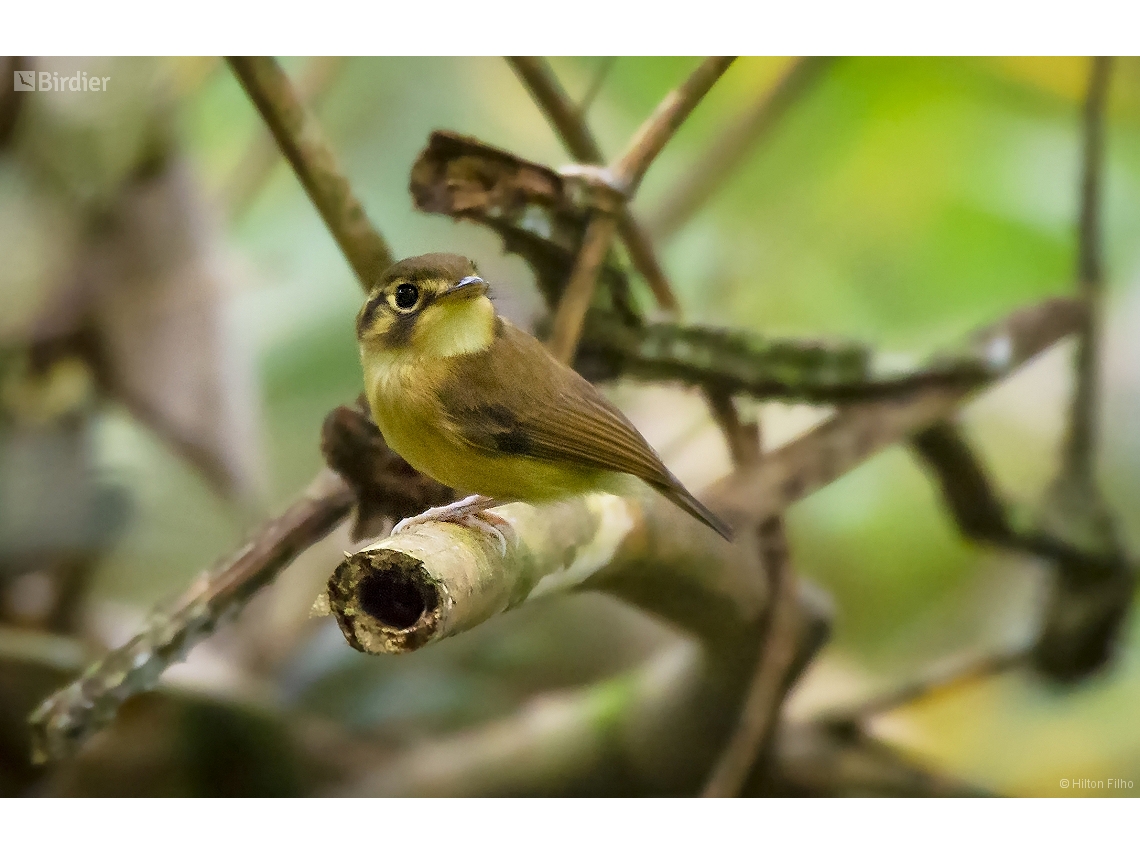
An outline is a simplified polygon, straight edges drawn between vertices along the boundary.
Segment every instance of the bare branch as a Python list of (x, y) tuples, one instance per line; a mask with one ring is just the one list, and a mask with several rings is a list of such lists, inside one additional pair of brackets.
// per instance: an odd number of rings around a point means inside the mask
[[(719, 683), (696, 677), (691, 649), (668, 649), (639, 669), (581, 689), (545, 693), (503, 718), (412, 746), (388, 762), (361, 770), (362, 776), (335, 794), (355, 796), (480, 796), (602, 794), (611, 796), (656, 794), (691, 795), (708, 760), (707, 732), (718, 735), (729, 722), (720, 720), (697, 722), (686, 710), (706, 711), (702, 698)], [(814, 721), (781, 726), (773, 743), (771, 773), (746, 790), (746, 795), (803, 796), (980, 796), (985, 791), (924, 768), (901, 753), (861, 732), (847, 733)]]
[(574, 356), (588, 309), (593, 297), (599, 273), (609, 251), (617, 224), (615, 216), (609, 212), (596, 211), (591, 217), (583, 240), (578, 258), (555, 315), (549, 346), (555, 357), (563, 362), (570, 363)]
[(551, 348), (556, 357), (568, 363), (573, 360), (586, 314), (592, 299), (598, 275), (612, 242), (621, 203), (616, 197), (619, 187), (626, 200), (631, 197), (652, 161), (704, 96), (732, 62), (732, 58), (711, 58), (704, 61), (682, 86), (670, 93), (637, 132), (627, 149), (608, 171), (611, 180), (609, 188), (596, 188), (606, 200), (605, 206), (596, 206), (589, 223), (574, 268), (555, 316)]
[(822, 714), (817, 720), (832, 726), (860, 726), (869, 719), (915, 702), (951, 692), (1026, 664), (1032, 651), (1031, 646), (1021, 645), (1008, 649), (967, 657), (956, 657), (928, 668), (925, 673), (901, 685), (847, 709), (836, 710)]
[(705, 388), (703, 394), (711, 414), (724, 436), (734, 466), (738, 467), (750, 465), (758, 462), (761, 449), (759, 426), (756, 422), (746, 423), (742, 421), (730, 394), (716, 388)]
[(599, 94), (609, 74), (617, 60), (617, 56), (602, 57), (585, 92), (577, 104), (576, 112), (583, 120)]
[[(880, 449), (947, 417), (982, 384), (977, 382), (918, 390), (890, 400), (848, 406), (835, 416), (799, 438), (762, 457), (756, 465), (745, 467), (717, 482), (705, 494), (706, 501), (736, 527), (760, 523), (803, 496), (831, 482)], [(1073, 300), (1054, 299), (1014, 313), (974, 337), (974, 348), (980, 353), (1002, 357), (992, 363), (996, 373), (1008, 373), (1064, 336), (1077, 330), (1083, 318), (1083, 305)]]
[(572, 156), (582, 163), (603, 163), (604, 159), (600, 148), (569, 96), (562, 87), (546, 60), (541, 57), (506, 57), (507, 61), (528, 90), (532, 97)]
[[(603, 154), (584, 119), (582, 110), (574, 105), (545, 60), (538, 57), (508, 57), (507, 59), (572, 156), (580, 162), (600, 164), (604, 162)], [(640, 226), (627, 207), (623, 207), (619, 215), (618, 231), (628, 250), (634, 266), (646, 281), (660, 306), (668, 311), (677, 311), (679, 306), (657, 257), (648, 233)]]
[(912, 439), (912, 446), (924, 462), (928, 464), (938, 480), (949, 508), (963, 534), (972, 538), (1007, 544), (1012, 543), (1014, 536), (1007, 519), (1005, 508), (993, 489), (988, 476), (958, 427), (949, 421), (940, 421), (917, 433)]
[(649, 286), (660, 308), (668, 312), (679, 312), (680, 306), (658, 258), (649, 234), (627, 207), (619, 213), (618, 232), (629, 253), (630, 261)]
[(707, 150), (695, 159), (695, 164), (656, 208), (649, 224), (650, 233), (659, 240), (666, 240), (694, 215), (722, 185), (754, 148), (769, 135), (789, 109), (809, 92), (833, 61), (832, 57), (803, 57), (793, 61), (773, 87), (767, 91), (730, 126), (717, 136)]
[(871, 737), (859, 729), (833, 727), (813, 721), (782, 726), (776, 742), (771, 781), (755, 791), (757, 795), (834, 797), (838, 796), (941, 797), (976, 797), (993, 795), (981, 788), (919, 765), (908, 754)]
[(730, 797), (740, 794), (774, 732), (780, 707), (789, 686), (789, 679), (796, 657), (799, 632), (798, 586), (789, 561), (787, 541), (782, 518), (772, 517), (760, 526), (758, 533), (772, 600), (768, 627), (755, 671), (742, 707), (739, 722), (706, 783), (703, 793), (704, 797)]
[(139, 634), (87, 669), (81, 678), (53, 694), (31, 715), (35, 762), (61, 759), (71, 754), (88, 736), (109, 723), (125, 699), (154, 687), (165, 668), (182, 659), (197, 642), (211, 633), (218, 621), (243, 606), (256, 591), (273, 580), (300, 553), (322, 538), (348, 514), (355, 497), (350, 486), (327, 469), (312, 482), (306, 493), (278, 517), (266, 523), (248, 543), (192, 586), (171, 608), (157, 611)]
[[(1096, 543), (1065, 540), (1065, 532), (1013, 525), (1014, 518), (1021, 516), (1008, 511), (992, 486), (989, 476), (959, 428), (950, 421), (940, 421), (914, 435), (911, 441), (912, 447), (937, 480), (952, 516), (964, 536), (1002, 548), (1072, 565), (1081, 565), (1101, 575), (1113, 574), (1122, 560), (1117, 552), (1104, 552)], [(1085, 512), (1070, 508), (1070, 517)]]
[(254, 103), (345, 256), (366, 292), (385, 269), (393, 263), (392, 255), (385, 241), (369, 220), (361, 204), (352, 191), (319, 126), (302, 104), (287, 77), (272, 57), (232, 57), (228, 60), (235, 74)]
[(616, 182), (626, 188), (627, 195), (632, 195), (650, 165), (676, 131), (733, 61), (735, 57), (710, 57), (701, 64), (680, 87), (669, 94), (638, 130), (622, 155), (612, 164), (611, 171)]
[(1076, 384), (1071, 407), (1069, 431), (1064, 448), (1064, 466), (1072, 475), (1092, 484), (1098, 419), (1097, 373), (1103, 310), (1103, 274), (1101, 224), (1101, 189), (1104, 143), (1104, 116), (1111, 66), (1111, 57), (1094, 57), (1083, 113), (1083, 150), (1078, 233), (1079, 237), (1077, 269), (1079, 294), (1086, 304), (1088, 313), (1075, 356)]

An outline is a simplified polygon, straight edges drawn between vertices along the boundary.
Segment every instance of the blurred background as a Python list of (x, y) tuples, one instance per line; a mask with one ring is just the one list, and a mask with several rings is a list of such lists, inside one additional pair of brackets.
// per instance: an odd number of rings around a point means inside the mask
[[(302, 727), (312, 756), (343, 749), (345, 734), (365, 735), (381, 760), (403, 746), (505, 715), (542, 690), (586, 684), (641, 662), (674, 636), (668, 628), (600, 594), (541, 601), (407, 657), (374, 658), (350, 650), (331, 619), (310, 618), (308, 609), (350, 541), (346, 526), (304, 555), (232, 622), (170, 672), (162, 692), (134, 700), (77, 762), (45, 770), (28, 766), (25, 715), (96, 653), (131, 636), (154, 603), (170, 600), (267, 516), (284, 508), (320, 467), (319, 428), (328, 411), (362, 391), (352, 323), (362, 296), (350, 269), (225, 63), (215, 58), (151, 59), (13, 59), (7, 68), (109, 77), (107, 92), (0, 92), (0, 794), (303, 794), (336, 784), (336, 773), (278, 751), (280, 729)], [(664, 217), (678, 186), (728, 124), (767, 93), (789, 66), (788, 58), (741, 58), (728, 71), (650, 169), (634, 207), (653, 231), (687, 319), (780, 335), (858, 339), (899, 358), (921, 357), (1023, 304), (1074, 291), (1081, 106), (1090, 68), (1088, 59), (839, 59), (827, 65), (702, 206), (680, 224)], [(834, 637), (792, 697), (788, 714), (806, 716), (895, 685), (936, 659), (998, 648), (1032, 636), (1046, 582), (1034, 561), (965, 543), (915, 459), (897, 446), (793, 507), (788, 518), (794, 567), (834, 598)], [(434, 129), (450, 129), (556, 167), (570, 158), (502, 59), (282, 59), (282, 63), (320, 120), (357, 194), (398, 257), (446, 249), (476, 258), (504, 315), (530, 325), (542, 307), (528, 268), (484, 228), (414, 211), (407, 189), (410, 166)], [(1140, 779), (1140, 629), (1132, 621), (1109, 668), (1063, 689), (1015, 672), (877, 718), (874, 732), (922, 764), (1000, 794), (1057, 796), (1059, 778)], [(1116, 61), (1108, 105), (1103, 220), (1108, 295), (1100, 479), (1128, 546), (1140, 546), (1140, 59)], [(1006, 496), (1033, 506), (1053, 477), (1069, 394), (1071, 345), (1058, 346), (965, 409), (967, 429)], [(591, 96), (587, 118), (607, 156), (616, 154), (660, 99), (696, 66), (691, 58), (554, 58), (551, 63), (571, 97)], [(694, 491), (730, 470), (727, 452), (698, 395), (676, 388), (621, 384), (608, 391)], [(766, 446), (779, 445), (827, 414), (821, 407), (762, 404)]]

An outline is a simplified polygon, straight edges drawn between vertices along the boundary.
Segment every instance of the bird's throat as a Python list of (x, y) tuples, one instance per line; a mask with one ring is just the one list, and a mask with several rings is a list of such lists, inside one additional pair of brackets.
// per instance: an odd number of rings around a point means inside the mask
[(494, 341), (496, 316), (493, 304), (485, 295), (476, 298), (438, 305), (435, 312), (425, 314), (413, 335), (412, 349), (431, 358), (440, 359), (481, 351), (491, 346)]

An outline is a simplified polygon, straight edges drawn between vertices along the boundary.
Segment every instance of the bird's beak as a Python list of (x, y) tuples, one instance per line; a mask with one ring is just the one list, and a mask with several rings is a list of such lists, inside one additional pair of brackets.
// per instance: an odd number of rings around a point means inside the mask
[(478, 276), (466, 276), (441, 293), (440, 297), (444, 299), (468, 299), (487, 294), (487, 284)]

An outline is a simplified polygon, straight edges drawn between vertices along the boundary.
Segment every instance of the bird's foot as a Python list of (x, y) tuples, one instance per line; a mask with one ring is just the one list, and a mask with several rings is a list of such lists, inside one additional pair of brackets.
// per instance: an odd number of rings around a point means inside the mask
[(507, 549), (506, 537), (500, 526), (509, 528), (508, 520), (488, 510), (499, 501), (479, 495), (473, 495), (447, 505), (429, 509), (418, 515), (403, 520), (393, 527), (391, 534), (395, 536), (408, 527), (428, 522), (450, 522), (466, 525), (477, 530), (490, 534), (496, 538), (499, 544), (501, 554), (505, 556)]

